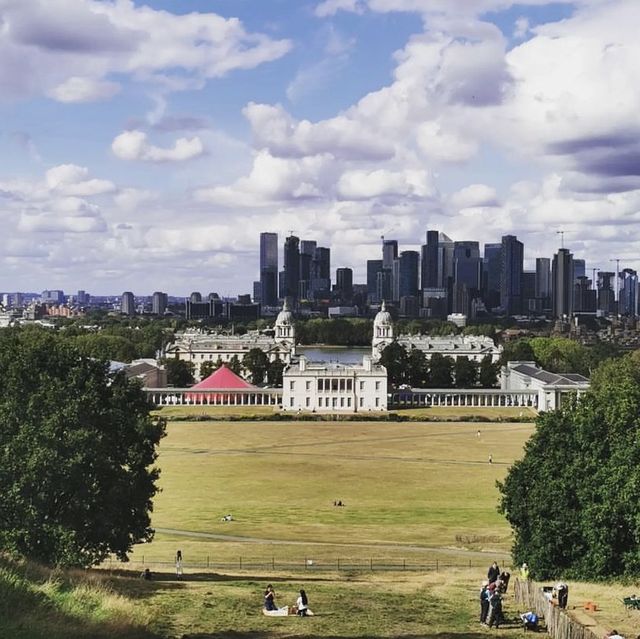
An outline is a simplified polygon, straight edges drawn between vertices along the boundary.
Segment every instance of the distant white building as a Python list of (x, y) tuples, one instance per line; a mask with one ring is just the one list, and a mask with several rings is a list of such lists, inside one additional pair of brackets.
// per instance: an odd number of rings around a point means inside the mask
[(286, 364), (290, 363), (295, 354), (295, 330), (292, 314), (286, 303), (277, 317), (275, 325), (275, 334), (271, 336), (257, 331), (251, 331), (243, 335), (231, 335), (215, 333), (207, 334), (186, 332), (178, 336), (176, 341), (166, 349), (166, 356), (194, 363), (196, 377), (200, 378), (200, 366), (207, 361), (229, 363), (235, 356), (241, 363), (249, 351), (255, 348), (262, 350), (267, 356), (270, 361), (281, 360)]
[(561, 406), (563, 398), (571, 394), (579, 395), (589, 389), (590, 384), (589, 379), (579, 374), (573, 373), (559, 374), (546, 371), (538, 366), (535, 362), (523, 361), (510, 361), (501, 369), (501, 390), (505, 391), (536, 390), (538, 394), (537, 409), (541, 411), (555, 410)]
[(310, 362), (302, 355), (296, 362), (285, 368), (283, 375), (283, 398), (282, 407), (283, 411), (338, 412), (379, 412), (387, 410), (387, 371), (383, 366), (373, 363), (370, 357), (365, 356), (362, 365), (316, 362)]
[(375, 362), (379, 360), (383, 350), (395, 340), (409, 351), (413, 348), (417, 348), (423, 351), (428, 359), (435, 353), (454, 358), (465, 356), (473, 361), (480, 362), (489, 354), (493, 362), (497, 362), (502, 353), (502, 346), (497, 346), (491, 338), (486, 336), (463, 336), (459, 335), (439, 336), (417, 335), (401, 335), (394, 339), (393, 320), (383, 301), (380, 312), (374, 318), (374, 332), (372, 342), (372, 356)]

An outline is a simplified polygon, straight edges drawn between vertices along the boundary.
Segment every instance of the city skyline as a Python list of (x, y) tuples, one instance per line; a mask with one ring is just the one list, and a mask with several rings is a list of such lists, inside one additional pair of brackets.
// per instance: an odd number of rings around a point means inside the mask
[(504, 0), (287, 0), (231, 2), (224, 0), (146, 1), (26, 0), (0, 2), (0, 218), (6, 237), (0, 245), (0, 291), (87, 290), (96, 295), (163, 290), (176, 296), (195, 290), (216, 291), (224, 296), (249, 293), (260, 274), (260, 230), (279, 234), (279, 251), (289, 234), (331, 249), (331, 280), (335, 282), (336, 268), (353, 268), (353, 284), (367, 281), (366, 261), (380, 258), (380, 235), (397, 242), (401, 252), (421, 250), (427, 229), (438, 229), (457, 241), (495, 242), (511, 234), (524, 244), (524, 269), (533, 270), (536, 258), (552, 258), (562, 244), (591, 268), (615, 270), (609, 260), (619, 258), (622, 266), (637, 267), (634, 237), (640, 217), (640, 83), (636, 29), (640, 8), (635, 0), (529, 0), (528, 4)]

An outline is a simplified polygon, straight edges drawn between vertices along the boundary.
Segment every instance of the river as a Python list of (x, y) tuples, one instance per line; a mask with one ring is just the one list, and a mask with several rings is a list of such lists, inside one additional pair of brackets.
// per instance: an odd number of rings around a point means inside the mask
[(371, 354), (371, 347), (343, 347), (321, 346), (296, 346), (296, 355), (304, 355), (309, 361), (326, 362), (337, 362), (345, 364), (361, 364), (364, 355)]

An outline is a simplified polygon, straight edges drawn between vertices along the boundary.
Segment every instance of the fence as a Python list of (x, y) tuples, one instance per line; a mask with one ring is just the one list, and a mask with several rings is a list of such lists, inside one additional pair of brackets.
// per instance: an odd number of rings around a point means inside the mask
[(570, 617), (564, 609), (560, 608), (547, 597), (540, 586), (529, 580), (524, 581), (516, 579), (514, 590), (515, 601), (526, 609), (533, 611), (540, 617), (545, 619), (547, 633), (554, 639), (601, 639), (589, 629)]
[[(310, 558), (283, 560), (273, 557), (269, 559), (254, 559), (240, 556), (236, 562), (217, 562), (208, 555), (197, 560), (181, 563), (185, 572), (224, 572), (242, 570), (306, 572), (310, 571), (351, 572), (383, 571), (396, 572), (408, 571), (419, 572), (441, 572), (450, 569), (480, 567), (484, 570), (486, 559), (482, 558), (465, 562), (454, 562), (438, 559), (427, 562), (418, 562), (410, 560), (392, 560), (371, 558), (363, 560), (355, 560), (351, 558), (341, 558), (317, 560)], [(160, 571), (173, 571), (175, 565), (173, 561), (160, 561), (143, 555), (140, 560), (133, 560), (126, 563), (111, 559), (105, 566), (110, 569), (126, 569), (141, 570), (148, 567)]]

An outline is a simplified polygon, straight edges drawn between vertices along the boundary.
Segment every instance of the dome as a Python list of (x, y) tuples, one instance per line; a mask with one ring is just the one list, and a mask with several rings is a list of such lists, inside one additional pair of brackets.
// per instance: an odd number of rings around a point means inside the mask
[(379, 326), (388, 325), (392, 324), (392, 318), (390, 313), (386, 310), (386, 306), (383, 300), (380, 311), (376, 315), (374, 321), (374, 326)]
[(284, 303), (283, 308), (278, 315), (276, 321), (276, 326), (292, 325), (293, 320), (293, 316), (289, 308), (286, 298)]

